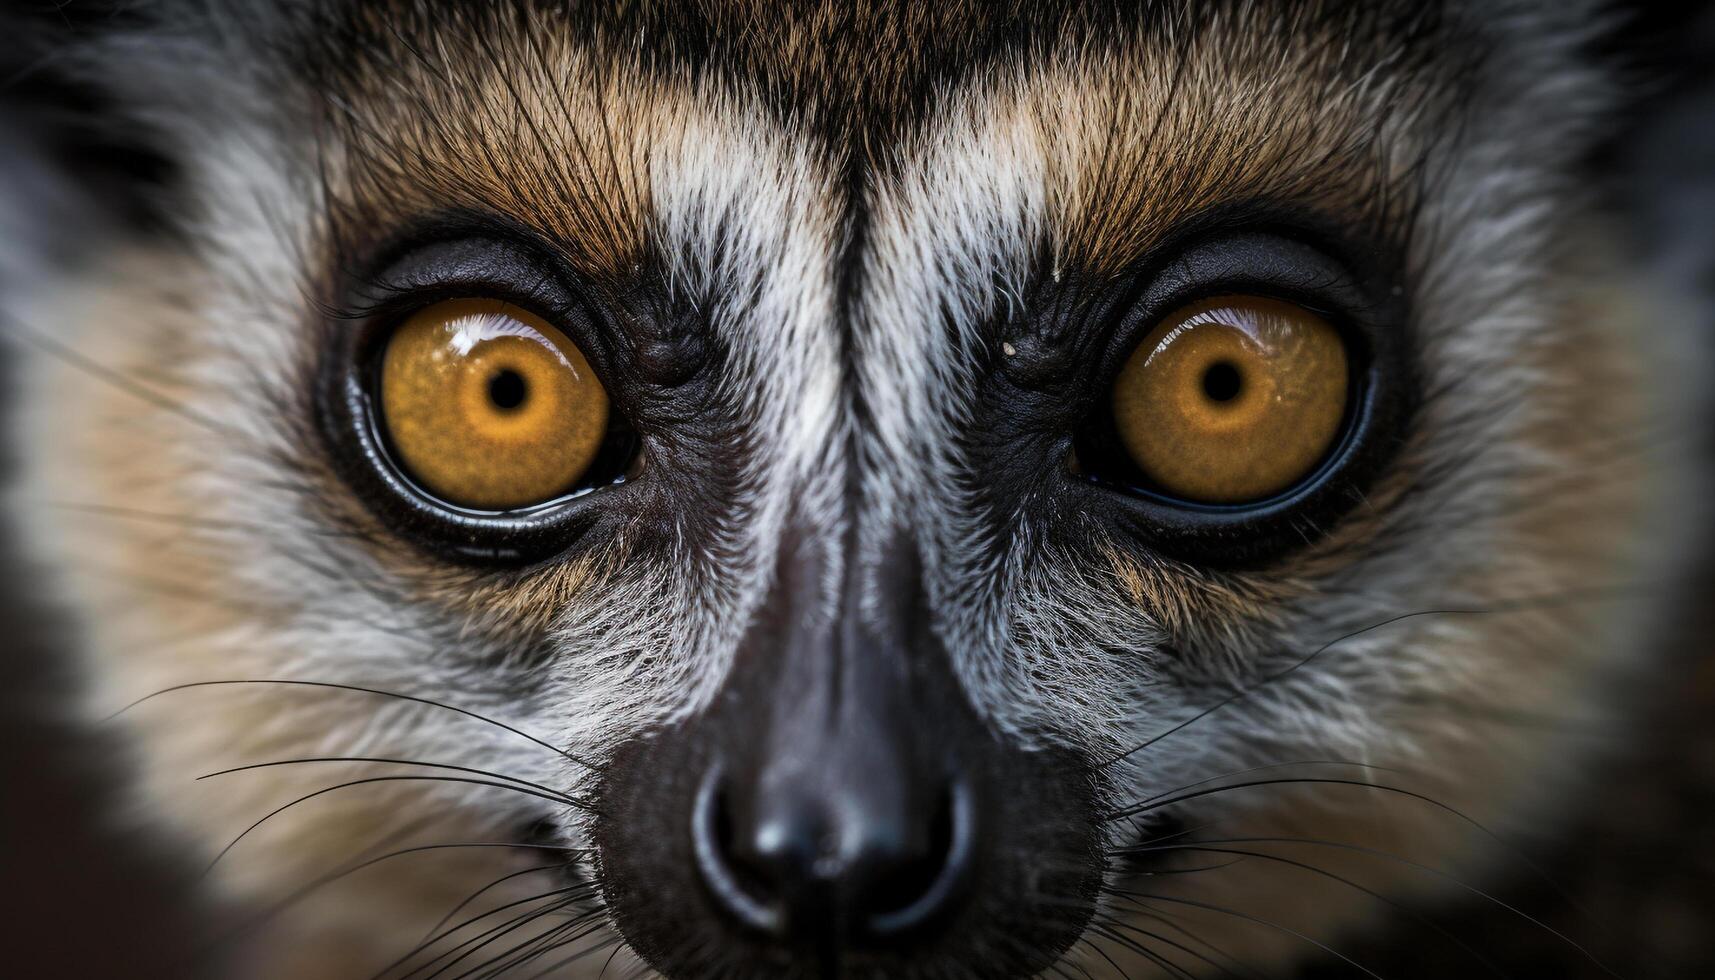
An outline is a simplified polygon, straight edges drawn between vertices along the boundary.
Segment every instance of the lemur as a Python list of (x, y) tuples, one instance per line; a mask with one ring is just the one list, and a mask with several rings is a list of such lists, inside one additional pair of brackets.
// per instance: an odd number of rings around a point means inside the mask
[[(1683, 316), (1642, 288), (1579, 170), (1619, 103), (1624, 80), (1592, 53), (1612, 12), (1597, 3), (1500, 0), (915, 3), (877, 0), (154, 2), (6, 14), (28, 77), (64, 78), (83, 96), (63, 109), (92, 145), (143, 147), (65, 161), (18, 141), (1, 201), (0, 316), (16, 389), (8, 417), (19, 468), (6, 510), (40, 596), (72, 621), (86, 723), (117, 734), (127, 826), (190, 854), (209, 953), (184, 970), (225, 976), (1110, 977), (1280, 976), (1315, 957), (1370, 971), (1346, 948), (1391, 910), (1476, 894), (1519, 867), (1517, 833), (1558, 822), (1594, 761), (1628, 732), (1709, 486), (1677, 437), (1694, 429), (1705, 354)], [(1459, 936), (1423, 936), (1448, 962), (1483, 968)]]

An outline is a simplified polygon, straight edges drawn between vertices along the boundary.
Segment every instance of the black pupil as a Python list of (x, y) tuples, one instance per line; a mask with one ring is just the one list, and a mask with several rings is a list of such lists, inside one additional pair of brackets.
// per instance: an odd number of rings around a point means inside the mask
[(1233, 399), (1240, 393), (1242, 386), (1242, 377), (1238, 369), (1230, 363), (1222, 361), (1209, 366), (1202, 379), (1204, 391), (1207, 397), (1214, 401), (1225, 402)]
[(527, 388), (525, 380), (518, 372), (508, 368), (500, 370), (489, 380), (488, 391), (492, 403), (498, 408), (505, 410), (515, 409), (523, 404), (527, 396)]

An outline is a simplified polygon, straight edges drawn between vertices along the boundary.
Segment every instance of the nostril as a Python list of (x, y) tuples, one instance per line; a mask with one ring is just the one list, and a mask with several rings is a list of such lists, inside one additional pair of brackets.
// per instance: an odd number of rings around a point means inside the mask
[(974, 833), (974, 812), (969, 793), (961, 783), (947, 785), (933, 812), (924, 850), (879, 874), (867, 898), (868, 916), (866, 924), (871, 935), (884, 936), (907, 931), (924, 924), (946, 908), (969, 869)]
[(896, 914), (910, 907), (929, 892), (947, 864), (953, 839), (953, 821), (951, 792), (942, 794), (932, 817), (923, 850), (915, 854), (903, 855), (898, 861), (878, 867), (864, 902), (875, 916)]
[(700, 878), (721, 907), (746, 925), (766, 933), (781, 934), (785, 927), (785, 914), (778, 901), (772, 899), (771, 889), (750, 870), (747, 862), (737, 859), (736, 829), (720, 768), (711, 767), (697, 793), (692, 812), (692, 848)]
[(693, 812), (692, 841), (698, 874), (718, 906), (741, 923), (768, 935), (820, 943), (834, 937), (885, 939), (929, 923), (950, 907), (972, 864), (975, 814), (969, 791), (960, 783), (947, 784), (928, 807), (867, 811), (839, 805), (815, 792), (789, 796), (791, 804), (763, 808), (753, 826), (737, 809), (720, 772), (711, 769), (698, 791)]

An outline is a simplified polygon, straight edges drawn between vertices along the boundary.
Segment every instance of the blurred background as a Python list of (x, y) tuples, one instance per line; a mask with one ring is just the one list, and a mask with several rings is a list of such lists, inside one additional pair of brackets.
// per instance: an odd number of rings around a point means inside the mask
[[(159, 841), (144, 845), (104, 819), (117, 793), (116, 747), (101, 732), (77, 729), (60, 720), (75, 681), (62, 659), (71, 626), (52, 609), (19, 604), (29, 572), (16, 561), (8, 529), (0, 528), (0, 948), (0, 974), (21, 977), (185, 976), (197, 910), (190, 897), (196, 872)], [(1586, 948), (1621, 977), (1715, 978), (1715, 603), (1706, 603), (1675, 625), (1677, 669), (1663, 672), (1644, 738), (1598, 776), (1599, 791), (1562, 835), (1527, 843), (1546, 876), (1500, 885), (1495, 897)], [(1704, 330), (1715, 326), (1715, 10), (1662, 3), (1631, 6), (1625, 26), (1604, 42), (1632, 74), (1633, 103), (1591, 166), (1630, 246), (1661, 284), (1693, 299)], [(0, 32), (0, 195), (27, 195), (49, 186), (40, 168), (62, 166), (122, 178), (148, 174), (161, 163), (127, 145), (125, 134), (94, 130), (78, 123), (91, 95), (55, 77), (40, 52), (12, 44)], [(1437, 927), (1462, 938), (1492, 960), (1498, 976), (1526, 977), (1608, 976), (1607, 972), (1531, 921), (1476, 899), (1461, 908), (1424, 910)], [(1421, 942), (1426, 926), (1403, 916), (1398, 928), (1346, 951), (1388, 978), (1439, 977), (1470, 966), (1437, 959), (1441, 945)], [(1311, 967), (1304, 977), (1361, 976), (1335, 960)], [(1715, 556), (1705, 551), (1698, 589), (1715, 586)], [(10, 363), (0, 358), (0, 394), (10, 392)], [(1703, 435), (1704, 453), (1715, 462), (1715, 424)]]

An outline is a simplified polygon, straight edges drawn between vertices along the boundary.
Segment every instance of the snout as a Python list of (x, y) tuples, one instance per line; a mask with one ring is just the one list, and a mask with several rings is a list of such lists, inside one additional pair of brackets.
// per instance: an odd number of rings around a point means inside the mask
[(828, 576), (828, 550), (800, 537), (784, 557), (774, 586), (743, 641), (723, 691), (701, 716), (627, 744), (606, 769), (596, 834), (608, 902), (625, 939), (667, 976), (922, 976), (939, 975), (1026, 976), (1046, 968), (1076, 941), (1090, 917), (1101, 871), (1094, 769), (1069, 749), (1020, 748), (988, 729), (971, 707), (928, 620), (914, 551), (904, 544), (855, 569)]

